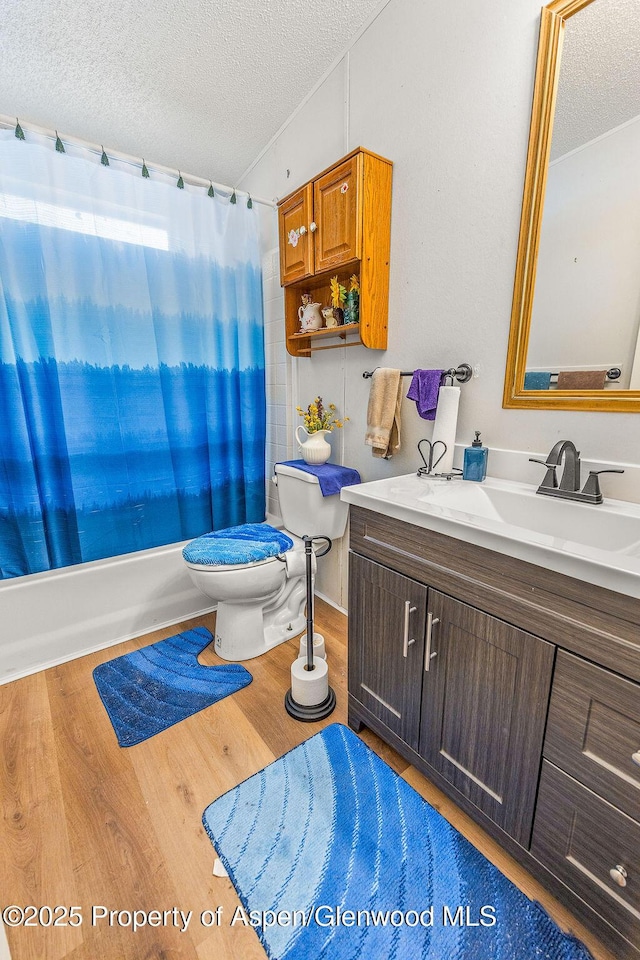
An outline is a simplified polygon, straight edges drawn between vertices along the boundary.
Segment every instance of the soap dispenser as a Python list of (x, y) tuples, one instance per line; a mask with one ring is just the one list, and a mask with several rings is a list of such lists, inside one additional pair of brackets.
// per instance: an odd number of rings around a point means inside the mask
[(475, 431), (475, 437), (470, 447), (465, 448), (464, 454), (463, 471), (463, 479), (468, 480), (481, 482), (485, 479), (487, 467), (488, 449), (482, 443), (480, 436), (480, 431)]

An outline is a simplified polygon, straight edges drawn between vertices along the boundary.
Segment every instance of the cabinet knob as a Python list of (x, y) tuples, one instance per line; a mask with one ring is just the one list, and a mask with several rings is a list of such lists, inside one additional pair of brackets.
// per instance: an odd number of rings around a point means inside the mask
[(627, 884), (627, 871), (623, 865), (618, 864), (613, 868), (611, 868), (609, 872), (610, 876), (615, 883), (621, 887), (625, 887)]
[(300, 235), (302, 236), (306, 234), (307, 233), (307, 229), (306, 226), (302, 225), (299, 230)]
[(634, 753), (633, 753), (631, 758), (634, 763), (640, 766), (640, 750), (639, 750)]
[(309, 226), (309, 228), (311, 232), (315, 232), (317, 228), (317, 224), (313, 221), (312, 221)]

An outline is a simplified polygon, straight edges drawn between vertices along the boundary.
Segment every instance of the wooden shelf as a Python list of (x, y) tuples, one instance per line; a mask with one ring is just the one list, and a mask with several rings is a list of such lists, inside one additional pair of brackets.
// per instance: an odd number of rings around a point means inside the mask
[[(333, 328), (323, 328), (316, 331), (295, 333), (288, 336), (287, 341), (289, 347), (295, 347), (295, 355), (310, 355), (312, 348), (311, 343), (321, 340), (338, 338), (343, 341), (339, 343), (316, 346), (312, 349), (329, 349), (348, 346), (353, 346), (361, 344), (360, 323), (337, 326)], [(348, 336), (353, 338), (347, 343)]]

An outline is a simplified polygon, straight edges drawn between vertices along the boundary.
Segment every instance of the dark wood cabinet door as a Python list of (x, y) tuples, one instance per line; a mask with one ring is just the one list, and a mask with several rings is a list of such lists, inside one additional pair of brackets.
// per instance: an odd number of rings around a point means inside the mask
[(421, 685), (421, 665), (424, 652), (424, 637), (427, 590), (425, 586), (355, 554), (350, 554), (349, 612), (349, 692), (390, 729), (416, 750), (418, 743)]
[(312, 221), (313, 184), (307, 184), (279, 207), (279, 242), (281, 281), (283, 286), (312, 275), (314, 270), (313, 251), (313, 234), (309, 227)]
[(636, 947), (640, 950), (640, 823), (622, 812), (545, 760), (542, 769), (531, 851), (533, 855)]
[(640, 820), (640, 685), (563, 651), (559, 651), (555, 670), (544, 751), (545, 757), (630, 816)]
[(553, 645), (463, 603), (431, 590), (429, 594), (429, 609), (433, 622), (429, 670), (423, 669), (422, 715), (419, 748), (420, 755), (437, 770), (460, 792), (523, 846), (529, 845), (554, 655)]
[(315, 236), (315, 271), (319, 272), (330, 269), (360, 258), (361, 238), (361, 218), (360, 214), (361, 194), (359, 173), (361, 169), (362, 157), (358, 153), (314, 182), (314, 218), (316, 225)]

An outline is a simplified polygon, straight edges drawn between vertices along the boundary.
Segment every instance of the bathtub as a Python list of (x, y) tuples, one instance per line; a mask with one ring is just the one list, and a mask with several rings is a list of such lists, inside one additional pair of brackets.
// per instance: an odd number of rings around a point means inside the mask
[(140, 635), (212, 611), (211, 601), (193, 585), (181, 557), (183, 542), (0, 582), (0, 612), (2, 623), (2, 638), (0, 642), (0, 684), (113, 645)]

